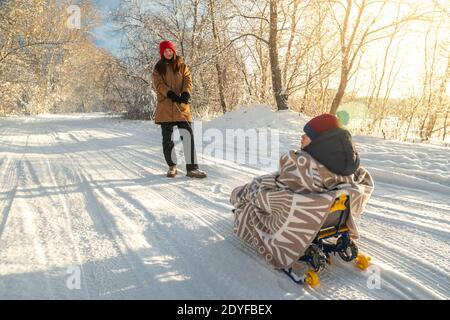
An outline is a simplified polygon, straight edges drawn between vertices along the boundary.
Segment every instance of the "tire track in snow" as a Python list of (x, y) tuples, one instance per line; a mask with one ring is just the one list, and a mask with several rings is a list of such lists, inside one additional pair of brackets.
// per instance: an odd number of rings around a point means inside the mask
[[(225, 221), (219, 215), (221, 210), (217, 210), (216, 214), (210, 214), (211, 205), (205, 205), (206, 209), (196, 203), (207, 202), (213, 202), (198, 196), (197, 192), (187, 189), (178, 188), (174, 198), (172, 194), (166, 199), (170, 202), (175, 200), (178, 207), (195, 199), (192, 203), (196, 206), (191, 210), (191, 214), (196, 216), (201, 222), (205, 224), (223, 239), (233, 244), (234, 247), (250, 255), (260, 264), (266, 265), (265, 260), (256, 253), (253, 249), (249, 247), (234, 235), (233, 230), (233, 218), (230, 211), (230, 219)], [(335, 268), (330, 268), (321, 275), (323, 288), (332, 287), (355, 289), (359, 292), (368, 291), (365, 285), (366, 281), (361, 282), (361, 277), (355, 280), (349, 280), (348, 273), (341, 270), (335, 270)], [(326, 296), (320, 291), (308, 288), (309, 293), (312, 297), (323, 298), (333, 296), (334, 292), (329, 292)], [(281, 281), (285, 277), (290, 282), (288, 278), (278, 270), (276, 270), (267, 265), (267, 269), (270, 273)], [(382, 298), (384, 294), (373, 290), (373, 295), (378, 298)], [(292, 282), (292, 287), (298, 291), (303, 286), (299, 286)], [(175, 192), (172, 189), (171, 193)], [(216, 227), (218, 225), (221, 227)]]
[[(218, 222), (211, 219), (215, 216), (211, 215), (207, 215), (209, 211), (210, 210), (206, 210), (197, 215), (197, 217), (201, 220), (207, 225), (213, 225), (215, 221), (216, 223)], [(223, 233), (220, 233), (225, 230), (228, 225), (226, 224), (221, 228), (216, 228), (215, 232), (223, 235)], [(403, 294), (404, 296), (411, 297), (408, 293), (401, 293), (401, 289), (398, 294)], [(173, 197), (171, 196), (166, 199), (171, 202), (173, 198), (177, 198), (178, 197)], [(218, 177), (213, 174), (209, 174), (210, 178), (216, 178)], [(179, 206), (183, 207), (186, 203), (178, 203), (177, 206)], [(149, 145), (149, 141), (154, 141), (152, 140), (148, 140), (147, 143), (142, 143), (145, 145)], [(198, 212), (198, 208), (197, 210), (192, 210), (192, 212)], [(164, 161), (161, 156), (161, 164)], [(141, 151), (139, 152), (145, 153), (145, 151)], [(225, 232), (225, 236), (224, 238), (227, 236)], [(232, 168), (234, 169), (233, 171), (236, 169)], [(396, 280), (392, 281), (395, 282), (395, 281)]]
[[(160, 240), (166, 238), (170, 238), (169, 245), (169, 252), (173, 252), (175, 247), (176, 248), (184, 243), (183, 239), (182, 241), (178, 240), (178, 238), (166, 230), (169, 228), (162, 226), (157, 227), (159, 224), (156, 220), (145, 208), (137, 199), (134, 199), (123, 191), (118, 190), (120, 189), (115, 189), (115, 194), (109, 194), (103, 189), (106, 194), (106, 199), (114, 199), (114, 203), (117, 207), (121, 205), (117, 203), (122, 203), (121, 207), (134, 207), (134, 210), (144, 212), (146, 213), (146, 218), (153, 222), (153, 226), (152, 231), (156, 225), (158, 233), (163, 234), (159, 236)], [(166, 209), (170, 209), (171, 211), (176, 212), (180, 210), (180, 208), (176, 206), (167, 206)], [(177, 256), (182, 256), (186, 254), (178, 249), (177, 248), (176, 253)], [(160, 193), (154, 193), (150, 192), (152, 197), (156, 198), (160, 197)], [(201, 291), (207, 292), (211, 289), (207, 288), (203, 288)], [(186, 292), (186, 296), (189, 297), (189, 292)], [(120, 168), (120, 169), (116, 167), (119, 171), (124, 168)], [(209, 292), (209, 294), (214, 294), (213, 292)], [(113, 166), (117, 166), (114, 163)], [(191, 273), (194, 271), (193, 269)]]
[[(106, 194), (102, 199), (105, 203), (111, 203), (111, 200), (108, 199), (120, 199), (120, 197), (116, 197), (115, 195)], [(88, 176), (84, 179), (93, 181), (93, 179)], [(106, 157), (107, 159), (106, 163), (111, 164), (109, 160), (109, 157)], [(102, 149), (101, 148), (100, 144), (96, 149), (98, 150)], [(187, 292), (185, 296), (188, 298), (189, 298), (189, 293)], [(104, 188), (100, 188), (101, 190), (101, 192), (105, 192)], [(108, 207), (111, 209), (115, 207), (113, 206)], [(116, 166), (118, 165), (113, 163), (113, 164), (111, 165)], [(86, 156), (81, 156), (84, 157), (88, 157)], [(128, 207), (130, 206), (128, 203)], [(120, 214), (120, 209), (119, 212)], [(148, 275), (151, 276), (153, 275)], [(97, 172), (99, 172), (98, 170)], [(86, 172), (85, 174), (87, 174)]]
[[(122, 167), (119, 169), (118, 167), (118, 170), (126, 169), (127, 170), (132, 171), (128, 168), (130, 167), (126, 167), (122, 164), (117, 162), (117, 161), (115, 162)], [(176, 210), (174, 211), (181, 210), (179, 209), (184, 207), (185, 206), (176, 205), (174, 209)], [(119, 199), (122, 197), (114, 197), (113, 195), (112, 199)], [(171, 203), (170, 199), (167, 199), (166, 197), (167, 202), (170, 203)], [(215, 273), (217, 277), (217, 270), (215, 270)], [(111, 156), (110, 155), (106, 155), (107, 158)], [(161, 192), (157, 195), (161, 196)], [(183, 243), (183, 240), (181, 240), (180, 243)], [(241, 290), (244, 290), (244, 289), (245, 288), (241, 288)], [(242, 243), (239, 243), (239, 245), (242, 245)], [(203, 275), (204, 276), (205, 276), (204, 272)], [(163, 159), (160, 160), (163, 161)], [(247, 290), (245, 290), (245, 291), (249, 291)], [(248, 294), (247, 297), (249, 296)], [(203, 223), (205, 223), (204, 221)], [(228, 227), (227, 229), (229, 229)], [(171, 191), (172, 193), (172, 190)], [(250, 292), (249, 293), (250, 295)]]
[[(374, 237), (367, 235), (366, 234), (362, 243), (363, 243), (367, 253), (377, 260), (388, 266), (400, 274), (408, 276), (418, 282), (426, 288), (429, 292), (433, 293), (433, 297), (425, 296), (421, 298), (427, 298), (445, 297), (445, 292), (448, 292), (449, 288), (440, 288), (437, 293), (436, 288), (437, 283), (448, 283), (448, 277), (439, 270), (433, 266), (411, 258), (409, 252), (404, 252), (394, 247), (389, 247), (384, 243)], [(395, 280), (392, 277), (391, 282)]]
[[(205, 216), (207, 216), (206, 213), (210, 210), (205, 210), (207, 211), (200, 214), (196, 216), (207, 225), (211, 227), (213, 223), (217, 223), (217, 221), (212, 222), (212, 220), (206, 220), (205, 222)], [(229, 233), (224, 235), (222, 232), (224, 230), (230, 230), (230, 228), (225, 228), (229, 226), (230, 225), (225, 225), (226, 227), (221, 230), (217, 228), (215, 230), (216, 233), (222, 235), (222, 238), (226, 238), (226, 237), (234, 239), (234, 238), (230, 233), (229, 231), (225, 231)], [(173, 201), (174, 198), (177, 199), (180, 197), (174, 197), (170, 196), (170, 197), (166, 199), (169, 201)], [(178, 206), (181, 206), (185, 204), (185, 203), (186, 202), (182, 201), (178, 203)], [(348, 285), (348, 280), (347, 282), (343, 285)], [(197, 210), (192, 210), (193, 212), (197, 212)], [(209, 219), (213, 216), (209, 215)], [(183, 193), (186, 190), (182, 190)], [(205, 200), (203, 199), (199, 199), (203, 201)], [(240, 246), (243, 243), (239, 243)], [(362, 288), (363, 290), (367, 288)], [(163, 161), (163, 159), (160, 160)]]
[[(29, 241), (32, 245), (34, 254), (24, 257), (28, 262), (38, 266), (42, 270), (48, 270), (48, 261), (44, 246), (45, 241), (41, 236), (41, 230), (35, 226), (37, 219), (33, 214), (29, 203), (21, 198), (18, 194), (27, 188), (28, 181), (26, 168), (27, 158), (27, 152), (34, 139), (33, 135), (29, 134), (25, 131), (20, 134), (10, 135), (17, 138), (12, 140), (11, 143), (15, 142), (18, 138), (26, 136), (26, 140), (23, 146), (17, 147), (21, 151), (22, 155), (15, 161), (11, 168), (15, 167), (14, 182), (14, 187), (13, 192), (7, 195), (7, 199), (10, 198), (9, 204), (5, 207), (6, 213), (5, 221), (3, 225), (2, 234), (5, 230), (6, 224), (6, 220), (12, 211), (15, 215), (11, 218), (17, 223), (22, 222), (24, 234), (24, 241)], [(50, 299), (54, 299), (54, 293), (51, 287), (49, 277), (43, 274), (43, 282)], [(26, 284), (29, 289), (33, 286), (38, 287), (37, 283)], [(8, 294), (14, 297), (17, 292), (11, 290)], [(8, 243), (6, 240), (4, 245), (8, 247)], [(15, 245), (14, 243), (10, 243), (9, 245)]]
[(420, 229), (445, 241), (450, 238), (450, 233), (445, 230), (450, 230), (450, 223), (444, 221), (433, 224), (436, 222), (436, 218), (432, 219), (423, 217), (417, 218), (415, 213), (403, 209), (389, 208), (384, 205), (370, 203), (367, 208), (364, 214), (366, 216), (370, 216), (374, 218), (388, 222), (393, 225), (403, 226), (403, 227), (407, 226), (413, 228), (419, 227)]
[[(109, 285), (107, 279), (103, 276), (107, 273), (114, 278), (114, 274), (109, 270), (118, 267), (114, 260), (102, 263), (96, 260), (97, 253), (91, 252), (94, 248), (89, 244), (77, 241), (77, 247), (84, 252), (85, 260), (91, 263), (84, 268), (80, 258), (80, 266), (82, 269), (82, 273), (85, 277), (87, 295), (101, 299), (101, 295), (108, 291), (107, 286)], [(78, 203), (74, 203), (75, 208), (81, 204), (96, 207), (90, 196), (89, 187), (84, 182), (83, 176), (80, 174), (78, 166), (74, 164), (73, 160), (70, 156), (71, 152), (67, 150), (56, 133), (57, 131), (53, 129), (53, 139), (58, 142), (59, 149), (67, 151), (62, 153), (67, 160), (69, 160), (70, 166), (64, 167), (62, 171), (65, 176), (68, 176), (67, 171), (70, 171), (71, 177), (76, 183), (78, 187), (78, 193), (85, 199)], [(80, 240), (92, 233), (89, 226), (80, 217), (76, 217), (73, 212), (67, 211), (66, 217), (69, 224), (81, 225), (82, 230), (76, 230), (81, 233), (79, 236)], [(109, 235), (111, 241), (112, 235), (105, 231), (105, 223), (96, 219), (100, 216), (91, 214), (89, 218), (93, 220), (95, 226), (102, 229), (103, 233)], [(106, 273), (104, 264), (109, 264)], [(63, 203), (67, 202), (67, 199), (62, 199)], [(95, 239), (89, 239), (88, 242), (95, 241)], [(80, 216), (85, 215), (85, 212), (81, 212)], [(115, 246), (116, 253), (119, 246)], [(99, 236), (94, 233), (95, 238)], [(70, 204), (65, 204), (66, 208)], [(104, 249), (110, 250), (109, 247)], [(88, 198), (86, 202), (86, 197)]]
[[(91, 206), (99, 205), (93, 218), (97, 221), (98, 232), (102, 230), (107, 238), (116, 240), (116, 245), (125, 251), (116, 250), (119, 257), (112, 262), (114, 268), (124, 266), (123, 259), (128, 259), (130, 267), (137, 267), (139, 275), (151, 276), (155, 274), (140, 266), (147, 261), (154, 263), (153, 254), (169, 254), (175, 256), (175, 260), (167, 262), (168, 273), (180, 271), (192, 276), (192, 280), (186, 280), (185, 285), (177, 286), (177, 295), (184, 295), (191, 290), (193, 296), (236, 298), (237, 292), (244, 297), (258, 297), (271, 294), (276, 298), (284, 297), (323, 298), (381, 298), (390, 297), (409, 298), (434, 296), (427, 288), (435, 277), (424, 280), (419, 277), (430, 268), (424, 264), (417, 272), (411, 265), (420, 256), (416, 255), (401, 267), (396, 264), (397, 254), (394, 246), (385, 252), (386, 242), (398, 243), (402, 250), (409, 247), (404, 235), (418, 227), (424, 234), (433, 230), (421, 228), (410, 221), (409, 226), (401, 225), (403, 211), (380, 207), (384, 212), (369, 214), (361, 221), (368, 225), (363, 234), (377, 234), (380, 225), (371, 226), (368, 222), (372, 220), (388, 226), (394, 233), (388, 238), (379, 241), (379, 248), (364, 237), (359, 243), (369, 252), (373, 244), (375, 265), (379, 256), (387, 261), (387, 266), (394, 266), (399, 271), (383, 270), (383, 291), (369, 291), (365, 286), (366, 275), (346, 264), (339, 263), (321, 275), (322, 285), (317, 289), (301, 289), (284, 275), (264, 264), (264, 260), (251, 249), (246, 247), (232, 232), (233, 220), (227, 195), (234, 186), (247, 183), (257, 172), (232, 163), (218, 163), (213, 159), (206, 159), (204, 165), (211, 169), (207, 180), (196, 181), (180, 177), (170, 182), (163, 178), (165, 163), (161, 153), (160, 136), (157, 130), (142, 131), (116, 125), (111, 120), (96, 123), (85, 129), (83, 121), (69, 119), (66, 121), (49, 121), (51, 127), (70, 132), (80, 143), (65, 149), (72, 161), (72, 165), (44, 162), (47, 172), (52, 172), (55, 185), (70, 180), (72, 175), (83, 193), (91, 192)], [(126, 253), (136, 235), (142, 232), (153, 247), (145, 252), (137, 252), (134, 257)], [(44, 195), (52, 196), (56, 203), (65, 202), (46, 188)], [(109, 272), (110, 264), (99, 261), (99, 266), (104, 266), (103, 276)], [(261, 287), (247, 282), (251, 279), (266, 283)], [(409, 272), (416, 272), (417, 283), (411, 281)], [(176, 233), (187, 227), (192, 228), (192, 233)], [(433, 242), (433, 255), (437, 253), (439, 242)], [(206, 256), (201, 255), (209, 247), (215, 249)], [(446, 219), (433, 214), (435, 223)], [(380, 203), (386, 199), (375, 195), (373, 199)], [(66, 189), (58, 185), (54, 190), (58, 193)], [(66, 206), (78, 204), (67, 198)], [(188, 283), (200, 279), (204, 282), (194, 285)], [(445, 234), (434, 234), (438, 239), (445, 238)], [(74, 187), (72, 183), (66, 186), (72, 192)], [(443, 208), (429, 208), (437, 213)], [(82, 155), (84, 144), (89, 151)], [(220, 282), (226, 284), (219, 293)], [(97, 281), (104, 284), (109, 277)], [(271, 286), (271, 293), (263, 292)], [(416, 219), (427, 219), (417, 214)], [(163, 202), (160, 209), (156, 201)], [(240, 269), (238, 276), (232, 273)], [(148, 192), (143, 196), (147, 184)], [(397, 202), (387, 200), (387, 204)], [(426, 226), (432, 228), (433, 222)], [(408, 291), (407, 286), (415, 289)], [(118, 278), (109, 278), (119, 282)], [(220, 166), (219, 171), (213, 166)], [(103, 286), (102, 291), (109, 289)], [(64, 140), (58, 139), (64, 145)]]
[[(40, 213), (39, 217), (43, 220), (43, 227), (46, 231), (46, 238), (50, 241), (57, 241), (57, 249), (66, 253), (70, 253), (72, 257), (72, 265), (78, 266), (81, 270), (82, 290), (85, 298), (89, 300), (90, 296), (88, 289), (88, 284), (83, 267), (83, 261), (79, 250), (77, 241), (75, 241), (73, 228), (70, 216), (74, 214), (69, 210), (68, 201), (70, 194), (65, 192), (64, 185), (75, 182), (66, 174), (63, 180), (56, 180), (55, 171), (59, 169), (63, 172), (71, 170), (64, 165), (64, 160), (57, 158), (52, 165), (49, 159), (49, 155), (43, 153), (39, 156), (40, 170), (36, 170), (32, 178), (36, 186), (43, 192), (41, 196), (47, 201), (50, 201), (52, 205), (49, 207), (44, 203), (39, 203), (35, 206), (35, 210)], [(52, 128), (42, 122), (42, 132), (36, 136), (41, 137), (54, 138), (51, 140), (39, 140), (39, 145), (45, 146), (49, 144), (57, 145), (53, 134), (45, 135), (48, 132), (52, 132)], [(50, 194), (40, 181), (43, 177), (47, 177), (55, 188), (55, 194)], [(33, 167), (30, 161), (27, 161), (30, 173)], [(49, 254), (56, 254), (51, 248), (48, 248)], [(55, 260), (59, 260), (56, 255)], [(46, 133), (45, 127), (48, 129)], [(52, 233), (49, 237), (48, 233)]]
[[(115, 270), (125, 269), (132, 273), (131, 279), (125, 279), (125, 282), (130, 282), (126, 288), (130, 288), (140, 290), (140, 286), (144, 283), (144, 287), (149, 287), (147, 280), (139, 275), (139, 272), (133, 271), (137, 265), (136, 257), (123, 235), (118, 228), (115, 218), (110, 216), (109, 208), (105, 207), (93, 190), (90, 180), (84, 168), (70, 152), (65, 152), (64, 154), (71, 164), (71, 166), (74, 170), (74, 175), (81, 187), (81, 191), (85, 198), (88, 210), (95, 209), (90, 215), (94, 223), (97, 227), (97, 231), (100, 231), (107, 236), (122, 262), (111, 265), (115, 261), (103, 261), (96, 264), (97, 274), (108, 277), (108, 281), (103, 278), (94, 282), (98, 283), (106, 283), (111, 281), (111, 285), (116, 285), (120, 284), (119, 277), (112, 271)], [(98, 297), (107, 294), (126, 294), (119, 291), (108, 291), (102, 286), (99, 291)], [(61, 148), (64, 149), (63, 145), (59, 143)], [(60, 140), (55, 137), (55, 142)], [(100, 273), (98, 269), (103, 269)], [(102, 201), (106, 198), (101, 197)]]
[[(18, 168), (16, 164), (17, 163), (12, 161), (13, 157), (7, 155), (2, 161), (0, 168), (1, 168), (0, 179), (0, 206), (1, 210), (0, 229), (0, 240), (5, 229), (15, 196), (17, 192), (18, 184)], [(12, 138), (8, 142), (3, 139), (0, 142), (0, 150), (2, 145), (9, 142), (9, 143), (13, 142), (12, 135), (9, 136)], [(1, 137), (4, 137), (6, 132), (8, 132), (8, 126), (3, 129)]]
[[(447, 241), (442, 232), (436, 232), (432, 229), (418, 225), (416, 226), (406, 223), (402, 224), (402, 221), (398, 221), (395, 219), (385, 219), (384, 216), (368, 215), (361, 219), (360, 224), (365, 227), (370, 225), (372, 235), (383, 234), (384, 236), (383, 240), (387, 240), (389, 244), (395, 243), (398, 247), (411, 253), (420, 258), (417, 253), (426, 252), (428, 257), (433, 256), (433, 261), (446, 261), (445, 257), (449, 255), (450, 251), (446, 243)], [(443, 263), (442, 266), (446, 267), (447, 271), (450, 271), (448, 264)], [(394, 233), (399, 236), (391, 236), (390, 233)], [(408, 249), (413, 247), (414, 251)]]
[[(359, 282), (357, 283), (353, 281), (349, 281), (347, 280), (343, 282), (341, 281), (331, 281), (331, 283), (327, 283), (327, 285), (332, 285), (333, 282), (341, 283), (341, 286), (346, 286), (350, 285), (355, 287), (361, 289), (360, 291), (367, 290), (367, 287), (362, 286)], [(349, 279), (348, 275), (343, 274), (336, 270), (330, 270), (329, 274), (337, 276), (335, 279)], [(411, 292), (402, 290), (399, 288), (396, 289), (402, 294), (403, 298), (405, 297), (412, 298), (416, 298), (416, 296), (412, 295), (411, 296)], [(394, 280), (391, 275), (389, 284), (392, 286), (394, 284), (399, 283), (395, 279)], [(384, 294), (377, 294), (377, 291), (373, 291), (373, 292), (378, 298), (382, 298)], [(423, 272), (426, 272), (426, 269), (422, 269)], [(195, 196), (194, 192), (191, 196)], [(421, 297), (428, 297), (425, 295)], [(187, 190), (183, 190), (184, 193)], [(392, 241), (396, 241), (393, 238)], [(183, 201), (179, 202), (182, 203)], [(385, 281), (386, 283), (386, 278)]]

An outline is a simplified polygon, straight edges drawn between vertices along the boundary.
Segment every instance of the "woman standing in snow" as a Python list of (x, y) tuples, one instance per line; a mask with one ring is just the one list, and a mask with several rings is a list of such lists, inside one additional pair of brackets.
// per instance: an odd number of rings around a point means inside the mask
[(157, 102), (155, 116), (155, 123), (161, 125), (162, 131), (164, 156), (169, 168), (167, 173), (167, 177), (175, 177), (177, 173), (176, 163), (177, 161), (174, 149), (174, 143), (172, 139), (173, 129), (177, 125), (183, 145), (186, 164), (187, 176), (195, 178), (206, 178), (206, 173), (198, 169), (192, 126), (192, 116), (189, 105), (192, 88), (192, 80), (190, 72), (182, 57), (177, 56), (174, 44), (169, 41), (164, 41), (160, 43), (160, 56), (161, 58), (155, 66), (152, 76), (153, 78), (153, 84), (157, 93)]

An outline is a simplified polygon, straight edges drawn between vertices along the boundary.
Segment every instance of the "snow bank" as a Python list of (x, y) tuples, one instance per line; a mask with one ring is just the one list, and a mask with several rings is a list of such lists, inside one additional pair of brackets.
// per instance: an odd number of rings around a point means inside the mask
[(292, 133), (301, 133), (304, 125), (309, 120), (306, 116), (297, 113), (290, 110), (276, 111), (270, 106), (266, 105), (254, 105), (252, 106), (239, 108), (225, 114), (213, 120), (205, 122), (204, 123), (205, 128), (232, 129), (243, 128), (241, 129), (260, 128), (269, 128)]

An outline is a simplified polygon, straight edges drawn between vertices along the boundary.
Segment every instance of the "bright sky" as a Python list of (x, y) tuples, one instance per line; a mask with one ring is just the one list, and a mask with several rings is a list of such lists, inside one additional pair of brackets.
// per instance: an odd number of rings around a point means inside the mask
[(96, 37), (96, 44), (106, 49), (113, 54), (117, 56), (120, 50), (121, 38), (123, 37), (114, 30), (118, 27), (109, 19), (109, 13), (120, 6), (121, 0), (94, 0), (94, 2), (101, 10), (105, 23), (101, 26), (94, 30)]
[[(422, 87), (425, 59), (425, 31), (416, 34), (407, 36), (400, 40), (395, 40), (392, 45), (390, 51), (390, 56), (386, 72), (389, 72), (391, 63), (398, 48), (396, 63), (394, 70), (393, 76), (399, 71), (396, 78), (396, 85), (393, 89), (392, 98), (408, 95), (412, 91), (419, 93)], [(367, 84), (370, 83), (370, 78), (373, 71), (372, 66), (377, 69), (379, 79), (382, 68), (387, 41), (383, 43), (379, 43), (368, 48), (361, 71), (355, 79), (360, 85), (362, 91), (367, 90)], [(442, 51), (437, 54), (436, 62), (439, 67), (437, 69), (440, 75), (444, 74), (446, 66), (447, 57)], [(429, 48), (434, 44), (434, 39), (430, 37), (429, 44)], [(447, 88), (447, 92), (450, 96), (450, 84)], [(429, 50), (429, 59), (431, 54)]]
[[(392, 89), (391, 96), (393, 98), (408, 96), (413, 93), (420, 94), (422, 89), (425, 60), (425, 36), (429, 27), (429, 23), (417, 22), (408, 24), (407, 33), (402, 32), (401, 38), (393, 42), (390, 49), (387, 72), (389, 73), (395, 53), (398, 50), (393, 76), (396, 75), (395, 85)], [(386, 40), (374, 42), (365, 49), (365, 55), (359, 72), (353, 79), (349, 86), (351, 89), (355, 88), (358, 93), (362, 95), (367, 94), (373, 75), (374, 70), (377, 70), (377, 79), (380, 78), (385, 53), (385, 49), (388, 43), (387, 38)], [(443, 19), (439, 31), (438, 40), (438, 46), (440, 49), (436, 58), (436, 65), (440, 77), (445, 71), (448, 57), (450, 41), (448, 29), (450, 28), (449, 19)], [(430, 11), (434, 10), (434, 0), (401, 0), (401, 2), (410, 6), (402, 5), (401, 15), (406, 15), (410, 8), (419, 4), (422, 11), (425, 10)], [(381, 19), (378, 20), (379, 26), (388, 24), (395, 20), (397, 15), (397, 6), (394, 2), (390, 7), (385, 7), (382, 13)], [(433, 30), (429, 35), (428, 40), (428, 61), (431, 61), (432, 48), (434, 45), (436, 37), (436, 31)], [(444, 8), (446, 2), (450, 8), (450, 0), (435, 0)], [(375, 14), (378, 8), (377, 5), (372, 5), (370, 13)], [(450, 83), (447, 87), (447, 92), (450, 96)], [(384, 88), (381, 93), (384, 94)], [(386, 80), (388, 73), (384, 79)]]

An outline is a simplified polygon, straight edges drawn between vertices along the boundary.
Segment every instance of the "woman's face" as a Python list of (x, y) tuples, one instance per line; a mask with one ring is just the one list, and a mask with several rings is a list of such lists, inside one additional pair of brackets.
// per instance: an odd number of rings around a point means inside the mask
[(170, 60), (172, 59), (174, 54), (172, 49), (168, 48), (166, 48), (163, 53), (165, 59)]
[(305, 134), (304, 133), (301, 137), (301, 149), (303, 149), (308, 146), (311, 142), (311, 139)]

